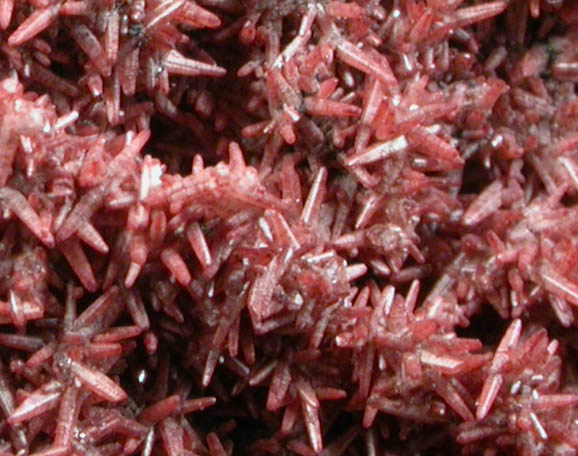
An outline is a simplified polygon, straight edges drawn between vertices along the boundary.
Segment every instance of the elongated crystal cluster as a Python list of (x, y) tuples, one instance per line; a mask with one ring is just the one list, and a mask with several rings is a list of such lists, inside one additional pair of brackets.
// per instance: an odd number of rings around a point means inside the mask
[(321, 456), (399, 454), (578, 455), (578, 371), (576, 367), (578, 282), (578, 2), (569, 0), (0, 0), (0, 456), (181, 456), (282, 455)]

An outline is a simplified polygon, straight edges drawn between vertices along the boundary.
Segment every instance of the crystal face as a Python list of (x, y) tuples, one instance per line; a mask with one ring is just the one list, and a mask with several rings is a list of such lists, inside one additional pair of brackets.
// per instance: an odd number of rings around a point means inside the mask
[(576, 369), (575, 308), (578, 304), (578, 2), (550, 0), (481, 1), (435, 0), (0, 0), (0, 411), (0, 455), (65, 456), (143, 455), (148, 456), (463, 454), (575, 455), (578, 451), (578, 373)]

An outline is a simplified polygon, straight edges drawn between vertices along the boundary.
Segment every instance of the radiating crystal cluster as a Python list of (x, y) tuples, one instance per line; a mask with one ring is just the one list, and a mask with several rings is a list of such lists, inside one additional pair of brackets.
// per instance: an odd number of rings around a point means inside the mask
[(576, 320), (578, 299), (578, 1), (567, 0), (0, 0), (0, 456), (386, 455), (576, 455), (578, 451), (578, 386)]

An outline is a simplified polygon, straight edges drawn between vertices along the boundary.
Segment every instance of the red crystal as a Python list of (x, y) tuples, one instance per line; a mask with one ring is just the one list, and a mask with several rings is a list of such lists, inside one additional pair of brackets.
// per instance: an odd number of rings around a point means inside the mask
[(0, 325), (0, 455), (251, 455), (474, 454), (573, 455), (578, 451), (578, 383), (573, 332), (578, 295), (577, 193), (578, 189), (578, 7), (575, 1), (533, 0), (478, 2), (455, 0), (281, 0), (0, 0)]

